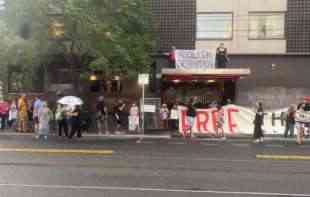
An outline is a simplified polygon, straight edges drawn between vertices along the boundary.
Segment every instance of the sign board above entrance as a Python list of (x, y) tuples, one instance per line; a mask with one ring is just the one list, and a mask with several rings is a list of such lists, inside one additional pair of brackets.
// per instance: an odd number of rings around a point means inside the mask
[(216, 56), (215, 52), (213, 52), (206, 50), (177, 50), (175, 51), (176, 61), (176, 68), (179, 69), (206, 69), (215, 68), (215, 56)]

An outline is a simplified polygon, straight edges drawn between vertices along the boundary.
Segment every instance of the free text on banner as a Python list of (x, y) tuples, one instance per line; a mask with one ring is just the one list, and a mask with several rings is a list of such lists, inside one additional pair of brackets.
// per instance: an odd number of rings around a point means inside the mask
[[(239, 106), (235, 105), (228, 105), (223, 107), (224, 113), (224, 123), (223, 128), (226, 135), (230, 135), (232, 136), (240, 134), (253, 134), (254, 124), (253, 124), (255, 113), (252, 109)], [(216, 126), (217, 108), (212, 108), (208, 109), (197, 109), (194, 125), (191, 131), (196, 134), (215, 135), (216, 133)], [(274, 110), (265, 112), (263, 129), (266, 134), (283, 134), (284, 130), (284, 126), (281, 114), (287, 110), (286, 109)], [(188, 129), (188, 124), (186, 114), (187, 108), (179, 106), (179, 132), (185, 135)]]

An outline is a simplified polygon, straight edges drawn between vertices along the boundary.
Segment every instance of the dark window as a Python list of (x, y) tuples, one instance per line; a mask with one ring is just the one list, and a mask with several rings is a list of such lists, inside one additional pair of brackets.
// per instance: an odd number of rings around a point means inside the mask
[(249, 13), (249, 39), (284, 39), (285, 37), (285, 13), (277, 13), (267, 12), (265, 13)]

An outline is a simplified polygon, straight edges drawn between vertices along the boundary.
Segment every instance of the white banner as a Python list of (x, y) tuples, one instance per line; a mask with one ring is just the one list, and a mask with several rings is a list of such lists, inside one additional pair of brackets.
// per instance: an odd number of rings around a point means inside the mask
[(215, 68), (215, 52), (211, 52), (206, 50), (176, 50), (175, 52), (176, 64), (176, 68), (179, 69), (194, 69), (192, 68), (199, 69), (206, 69)]
[[(223, 107), (224, 115), (224, 123), (223, 128), (226, 135), (231, 136), (242, 134), (253, 134), (254, 128), (253, 122), (255, 117), (255, 113), (254, 110), (247, 108), (234, 105), (228, 105)], [(216, 134), (216, 126), (217, 108), (213, 108), (209, 109), (197, 109), (196, 116), (192, 132), (198, 134), (204, 134), (212, 136)], [(269, 111), (265, 112), (263, 129), (265, 134), (283, 134), (285, 127), (285, 113), (288, 109), (277, 110)], [(179, 132), (184, 135), (188, 130), (188, 124), (186, 116), (186, 107), (179, 107)]]

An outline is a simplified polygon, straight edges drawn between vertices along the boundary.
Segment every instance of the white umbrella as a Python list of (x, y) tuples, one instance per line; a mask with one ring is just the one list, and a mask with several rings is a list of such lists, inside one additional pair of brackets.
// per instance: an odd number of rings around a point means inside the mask
[(59, 104), (67, 105), (72, 106), (79, 105), (83, 105), (83, 103), (82, 99), (78, 98), (80, 97), (70, 96), (66, 96), (64, 97), (59, 100), (58, 101)]

